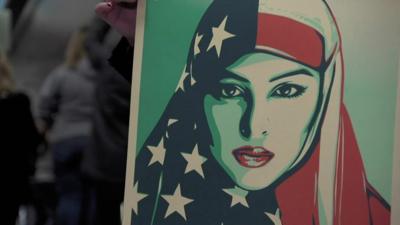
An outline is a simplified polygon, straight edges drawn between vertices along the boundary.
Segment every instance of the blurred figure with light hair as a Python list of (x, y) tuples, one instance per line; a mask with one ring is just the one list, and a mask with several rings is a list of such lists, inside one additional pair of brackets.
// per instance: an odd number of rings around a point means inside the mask
[(83, 187), (80, 166), (83, 151), (86, 147), (88, 143), (88, 139), (91, 128), (91, 118), (93, 113), (95, 72), (86, 56), (86, 52), (84, 48), (87, 32), (87, 28), (83, 27), (77, 31), (71, 36), (66, 50), (64, 63), (54, 70), (47, 78), (44, 83), (40, 92), (38, 109), (41, 130), (46, 134), (49, 147), (53, 154), (56, 191), (58, 196), (58, 201), (55, 220), (57, 225), (78, 225), (80, 220), (82, 211)]

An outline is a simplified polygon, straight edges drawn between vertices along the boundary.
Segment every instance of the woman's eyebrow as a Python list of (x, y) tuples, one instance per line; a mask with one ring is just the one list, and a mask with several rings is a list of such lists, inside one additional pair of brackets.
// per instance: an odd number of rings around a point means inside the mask
[(293, 71), (286, 73), (285, 73), (281, 75), (279, 75), (270, 79), (269, 82), (271, 82), (288, 77), (292, 76), (301, 75), (299, 74), (310, 76), (312, 77), (313, 75), (308, 70), (304, 69), (301, 69)]
[(229, 71), (227, 71), (227, 75), (222, 78), (222, 80), (225, 79), (234, 79), (242, 82), (249, 83), (250, 83), (250, 81), (243, 77), (239, 75)]

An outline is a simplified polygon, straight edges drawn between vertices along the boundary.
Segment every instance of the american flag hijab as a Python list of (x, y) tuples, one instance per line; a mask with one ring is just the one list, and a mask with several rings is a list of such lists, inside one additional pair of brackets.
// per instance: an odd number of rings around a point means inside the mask
[[(172, 97), (158, 123), (140, 151), (136, 160), (132, 222), (133, 225), (280, 225), (352, 225), (389, 224), (390, 207), (367, 182), (362, 161), (350, 120), (343, 103), (343, 87), (344, 71), (340, 35), (333, 14), (324, 0), (215, 0), (204, 14), (196, 30), (189, 51), (188, 60), (175, 93)], [(316, 110), (314, 122), (309, 128), (307, 137), (303, 146), (302, 155), (289, 171), (267, 188), (256, 191), (250, 191), (238, 188), (210, 153), (210, 147), (213, 143), (202, 107), (203, 97), (225, 73), (226, 69), (242, 56), (254, 52), (264, 52), (297, 62), (319, 71), (321, 77), (320, 104)]]

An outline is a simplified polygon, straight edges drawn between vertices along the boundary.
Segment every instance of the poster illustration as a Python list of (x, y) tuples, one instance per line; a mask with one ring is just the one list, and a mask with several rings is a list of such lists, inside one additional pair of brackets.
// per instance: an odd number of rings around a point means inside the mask
[(141, 0), (139, 5), (134, 67), (130, 134), (124, 212), (124, 225), (374, 225), (400, 225), (398, 216), (399, 168), (396, 111), (398, 101), (400, 57), (400, 2), (391, 0), (373, 1), (311, 0)]

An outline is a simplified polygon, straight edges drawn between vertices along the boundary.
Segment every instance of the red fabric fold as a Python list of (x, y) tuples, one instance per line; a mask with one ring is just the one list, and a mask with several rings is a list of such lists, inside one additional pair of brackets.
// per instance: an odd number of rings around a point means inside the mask
[[(366, 178), (362, 159), (353, 129), (349, 115), (344, 105), (342, 104), (340, 114), (341, 121), (339, 130), (338, 157), (336, 172), (336, 180), (335, 184), (336, 196), (334, 196), (334, 225), (390, 225), (390, 207), (369, 184)], [(306, 163), (298, 170), (279, 185), (276, 190), (276, 195), (281, 212), (282, 225), (319, 225), (317, 194), (317, 180), (319, 164), (319, 144)]]

